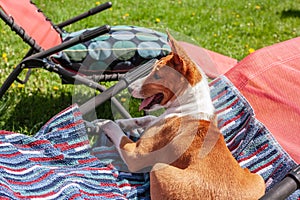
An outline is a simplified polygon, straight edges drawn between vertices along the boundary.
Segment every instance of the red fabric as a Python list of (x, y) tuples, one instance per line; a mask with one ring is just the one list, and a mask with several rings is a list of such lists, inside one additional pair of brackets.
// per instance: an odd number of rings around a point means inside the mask
[(184, 48), (187, 53), (203, 70), (206, 74), (208, 76), (211, 78), (215, 78), (220, 75), (223, 74), (237, 64), (237, 60), (223, 55), (206, 49), (200, 47), (189, 43), (183, 42), (179, 42), (182, 47)]
[(25, 32), (35, 40), (39, 46), (40, 46), (44, 49), (48, 49), (61, 43), (61, 38), (59, 33), (55, 30), (50, 22), (46, 20), (45, 16), (40, 12), (38, 12), (36, 7), (32, 4), (31, 4), (29, 0), (0, 0), (0, 6), (9, 16), (13, 17), (14, 21), (25, 30)]
[(300, 37), (267, 47), (261, 49), (251, 54), (239, 62), (236, 66), (232, 68), (225, 74), (233, 83), (237, 88), (246, 98), (254, 109), (257, 119), (261, 121), (271, 132), (280, 144), (297, 163), (300, 163), (300, 105)]
[(180, 42), (187, 52), (193, 59), (204, 71), (210, 77), (214, 77), (223, 74), (230, 79), (230, 80), (245, 97), (249, 102), (253, 108), (257, 119), (261, 121), (269, 130), (286, 152), (298, 163), (300, 163), (300, 72), (300, 37), (270, 46), (256, 51), (237, 63), (237, 60), (216, 53), (188, 43)]

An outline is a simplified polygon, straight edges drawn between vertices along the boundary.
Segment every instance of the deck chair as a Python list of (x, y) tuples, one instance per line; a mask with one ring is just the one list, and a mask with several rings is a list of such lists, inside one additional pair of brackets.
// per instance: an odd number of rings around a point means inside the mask
[[(127, 26), (121, 26), (111, 27), (107, 25), (97, 28), (94, 27), (69, 33), (62, 29), (66, 26), (102, 11), (112, 6), (111, 2), (107, 2), (92, 9), (87, 12), (61, 23), (55, 25), (29, 0), (12, 1), (0, 0), (1, 9), (0, 14), (1, 19), (28, 44), (32, 47), (30, 50), (9, 76), (0, 88), (0, 99), (15, 80), (23, 84), (27, 82), (30, 74), (30, 70), (34, 68), (42, 68), (58, 74), (61, 78), (63, 83), (82, 84), (103, 92), (106, 88), (98, 82), (102, 81), (113, 81), (121, 79), (127, 71), (148, 61), (155, 57), (159, 58), (169, 53), (168, 49), (164, 49), (164, 45), (168, 42), (157, 42), (154, 45), (155, 50), (152, 51), (147, 38), (151, 41), (151, 37), (160, 38), (164, 37), (166, 41), (166, 36), (149, 29)], [(129, 118), (131, 116), (124, 107), (113, 97), (111, 102), (123, 117)], [(20, 80), (17, 76), (26, 68), (30, 69), (26, 76), (25, 80)], [(131, 41), (128, 41), (129, 33), (140, 37), (130, 37)], [(112, 43), (119, 52), (113, 52)], [(143, 43), (139, 40), (142, 36)], [(128, 50), (129, 48), (134, 50)]]
[[(1, 0), (0, 3), (1, 8), (0, 13), (1, 19), (28, 44), (31, 48), (25, 56), (25, 58), (33, 55), (38, 52), (41, 53), (31, 58), (38, 59), (45, 58), (50, 55), (56, 53), (60, 50), (84, 41), (89, 40), (95, 37), (105, 33), (109, 31), (109, 26), (103, 26), (101, 32), (97, 34), (91, 32), (83, 34), (81, 38), (78, 37), (76, 42), (74, 39), (70, 44), (63, 43), (61, 35), (63, 31), (62, 28), (65, 26), (75, 22), (86, 17), (97, 13), (110, 7), (111, 3), (103, 4), (95, 8), (84, 14), (78, 16), (72, 19), (66, 21), (56, 26), (39, 10), (37, 8), (33, 3), (27, 0), (15, 1), (7, 1)], [(2, 86), (0, 92), (1, 98), (13, 81), (17, 80), (22, 83), (24, 83), (28, 80), (28, 76), (24, 81), (19, 80), (18, 76), (24, 68), (31, 68), (25, 65), (28, 63), (22, 63), (17, 66)], [(22, 16), (26, 15), (26, 17)]]
[[(32, 2), (27, 0), (15, 1), (8, 1), (0, 0), (0, 16), (3, 21), (28, 44), (31, 48), (20, 63), (16, 67), (2, 85), (0, 89), (0, 96), (1, 98), (15, 80), (23, 84), (27, 82), (32, 68), (43, 68), (49, 71), (55, 72), (65, 79), (80, 79), (82, 83), (87, 84), (94, 85), (96, 84), (83, 77), (78, 76), (70, 70), (64, 66), (58, 65), (52, 62), (44, 62), (43, 59), (64, 49), (82, 42), (92, 39), (109, 31), (110, 26), (104, 26), (92, 31), (87, 31), (73, 40), (65, 43), (62, 39), (63, 27), (111, 7), (111, 3), (109, 2), (101, 5), (71, 19), (61, 23), (55, 26)], [(18, 77), (25, 68), (29, 69), (24, 80), (20, 80)]]

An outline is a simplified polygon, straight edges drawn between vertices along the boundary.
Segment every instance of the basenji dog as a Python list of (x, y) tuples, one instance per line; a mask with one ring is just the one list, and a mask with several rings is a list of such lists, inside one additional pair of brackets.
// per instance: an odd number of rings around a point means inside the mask
[[(258, 199), (265, 193), (265, 183), (261, 176), (241, 167), (229, 151), (223, 137), (216, 125), (213, 105), (210, 96), (209, 86), (205, 75), (178, 44), (176, 40), (168, 33), (172, 53), (157, 61), (152, 71), (148, 76), (133, 83), (129, 88), (134, 97), (143, 99), (139, 109), (150, 110), (155, 110), (162, 107), (166, 110), (160, 116), (156, 117), (150, 115), (145, 117), (112, 121), (106, 120), (100, 123), (102, 130), (112, 141), (116, 147), (121, 157), (131, 172), (137, 172), (150, 168), (150, 188), (151, 198), (160, 200), (171, 199), (227, 199)], [(135, 128), (143, 128), (144, 132), (138, 141), (133, 143), (123, 132)]]

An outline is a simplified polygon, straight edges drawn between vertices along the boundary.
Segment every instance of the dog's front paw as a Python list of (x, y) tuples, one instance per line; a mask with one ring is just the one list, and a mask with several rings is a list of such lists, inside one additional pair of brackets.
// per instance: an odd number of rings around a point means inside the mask
[(132, 119), (120, 119), (115, 121), (119, 126), (122, 130), (126, 132), (132, 130), (132, 129), (136, 129), (137, 127), (135, 119), (134, 118)]
[(152, 121), (156, 119), (156, 117), (154, 116), (149, 115), (147, 116), (146, 116), (138, 118), (126, 119), (122, 119), (116, 120), (116, 123), (125, 131), (130, 131), (134, 129), (143, 128), (143, 129), (147, 127)]
[(119, 126), (119, 125), (114, 122), (115, 121), (109, 120), (100, 120), (102, 121), (98, 121), (96, 124), (107, 137), (111, 139), (112, 142), (116, 144), (117, 141), (119, 141), (119, 137), (120, 138), (124, 136), (124, 134), (122, 130)]

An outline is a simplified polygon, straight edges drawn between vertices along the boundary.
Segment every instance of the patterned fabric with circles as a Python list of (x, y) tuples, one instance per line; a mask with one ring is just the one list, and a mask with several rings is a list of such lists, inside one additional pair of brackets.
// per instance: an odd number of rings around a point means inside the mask
[[(88, 70), (93, 72), (125, 72), (132, 68), (137, 66), (151, 59), (156, 58), (158, 59), (169, 54), (171, 50), (167, 40), (167, 34), (143, 27), (129, 26), (113, 26), (109, 33), (99, 36), (87, 42), (79, 44), (65, 50), (64, 53), (72, 63), (81, 63), (84, 70)], [(81, 30), (81, 31), (70, 33), (64, 36), (64, 42), (80, 34), (87, 30)]]

